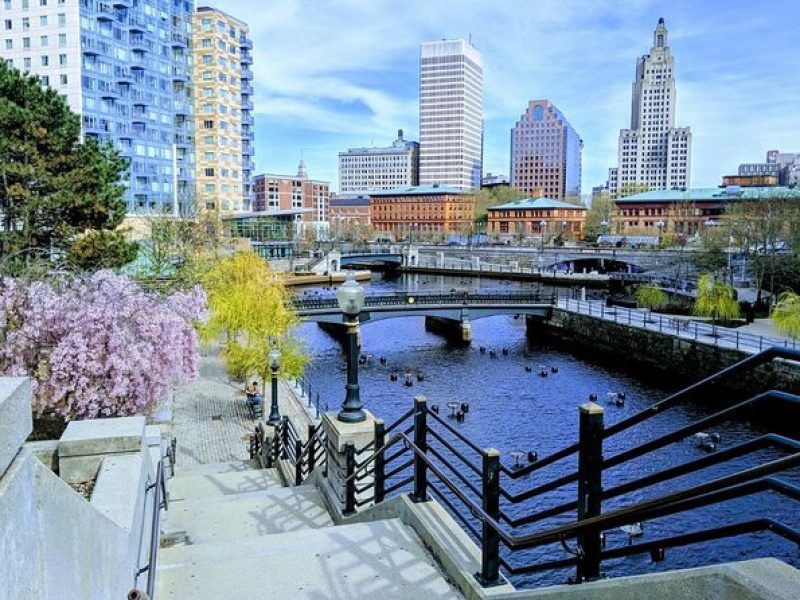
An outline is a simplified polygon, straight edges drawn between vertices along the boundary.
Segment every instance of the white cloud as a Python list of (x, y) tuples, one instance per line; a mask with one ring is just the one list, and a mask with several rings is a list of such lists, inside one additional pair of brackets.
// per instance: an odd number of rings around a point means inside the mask
[[(769, 146), (791, 150), (799, 132), (798, 120), (790, 118), (800, 92), (796, 70), (790, 62), (798, 47), (789, 25), (799, 10), (792, 0), (776, 0), (769, 15), (755, 14), (748, 0), (730, 0), (724, 4), (683, 0), (663, 4), (650, 0), (541, 0), (537, 1), (377, 0), (274, 0), (267, 4), (254, 0), (227, 2), (225, 10), (249, 22), (254, 40), (257, 145), (269, 146), (273, 129), (297, 127), (298, 140), (281, 140), (282, 148), (256, 146), (260, 170), (287, 170), (302, 148), (314, 145), (314, 165), (307, 159), (313, 176), (336, 179), (336, 153), (355, 143), (388, 143), (399, 126), (414, 136), (417, 130), (417, 60), (420, 42), (443, 37), (472, 37), (485, 59), (485, 101), (486, 131), (485, 170), (508, 171), (508, 132), (531, 98), (550, 98), (565, 114), (584, 139), (584, 191), (605, 180), (607, 168), (615, 164), (618, 130), (629, 125), (630, 91), (637, 56), (648, 51), (652, 28), (660, 15), (666, 18), (678, 72), (678, 125), (691, 125), (694, 133), (693, 183), (714, 184), (741, 161), (758, 161)], [(771, 73), (762, 70), (769, 63), (777, 68)], [(773, 18), (782, 11), (786, 19)]]

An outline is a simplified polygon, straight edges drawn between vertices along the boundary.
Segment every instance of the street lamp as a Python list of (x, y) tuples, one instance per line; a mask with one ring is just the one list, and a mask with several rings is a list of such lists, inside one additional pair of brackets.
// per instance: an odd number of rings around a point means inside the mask
[(660, 220), (655, 224), (659, 231), (658, 240), (658, 245), (661, 247), (663, 230), (666, 224), (663, 220)]
[(277, 347), (273, 347), (270, 351), (268, 356), (269, 364), (271, 371), (271, 401), (270, 412), (267, 425), (272, 426), (276, 426), (280, 424), (281, 418), (278, 405), (278, 374), (281, 362), (281, 352)]
[(545, 239), (545, 235), (547, 223), (545, 220), (541, 220), (539, 224), (540, 225), (541, 235), (541, 250), (543, 253)]
[(346, 281), (337, 289), (337, 302), (346, 319), (345, 323), (346, 329), (347, 374), (346, 395), (340, 411), (337, 416), (338, 421), (353, 423), (364, 421), (366, 417), (360, 398), (358, 380), (357, 343), (358, 329), (358, 317), (363, 307), (365, 298), (365, 292), (363, 287), (357, 283), (353, 271), (348, 271)]

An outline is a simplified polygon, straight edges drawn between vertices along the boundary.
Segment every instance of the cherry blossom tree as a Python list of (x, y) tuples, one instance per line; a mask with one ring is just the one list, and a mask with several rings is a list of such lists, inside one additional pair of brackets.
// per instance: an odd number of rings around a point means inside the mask
[(173, 386), (194, 376), (197, 368), (197, 336), (194, 324), (205, 316), (206, 298), (201, 288), (164, 295), (146, 292), (127, 277), (106, 270), (79, 277), (56, 275), (38, 282), (11, 278), (0, 279), (0, 375), (32, 377), (33, 407), (35, 415), (57, 415), (65, 420), (146, 414), (153, 410)]

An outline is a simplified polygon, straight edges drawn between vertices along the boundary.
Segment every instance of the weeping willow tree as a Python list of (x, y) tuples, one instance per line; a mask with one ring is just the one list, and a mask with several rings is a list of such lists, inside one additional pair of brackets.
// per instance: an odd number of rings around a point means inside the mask
[(640, 285), (636, 290), (635, 295), (638, 304), (646, 308), (651, 311), (662, 307), (666, 304), (668, 299), (666, 293), (656, 284), (651, 284)]
[(800, 294), (792, 292), (784, 292), (779, 298), (771, 313), (771, 317), (779, 331), (788, 335), (793, 338), (800, 338)]
[(286, 377), (296, 377), (300, 375), (307, 361), (302, 345), (298, 339), (292, 336), (292, 330), (301, 322), (291, 306), (285, 286), (277, 274), (271, 270), (267, 262), (253, 252), (241, 252), (222, 259), (204, 274), (202, 282), (208, 298), (209, 318), (201, 330), (201, 339), (206, 343), (221, 341), (223, 362), (232, 378), (239, 381), (249, 381), (251, 377), (258, 377), (264, 384), (271, 376), (268, 354), (276, 346), (281, 352), (280, 374)]
[(739, 305), (732, 287), (711, 273), (705, 273), (698, 276), (697, 292), (693, 312), (697, 316), (711, 317), (715, 336), (716, 334), (716, 324), (720, 322), (725, 323), (739, 317)]

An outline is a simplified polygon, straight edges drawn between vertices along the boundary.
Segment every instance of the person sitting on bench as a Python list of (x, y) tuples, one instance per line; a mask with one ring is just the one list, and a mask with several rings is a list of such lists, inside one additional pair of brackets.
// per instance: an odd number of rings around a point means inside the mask
[(260, 405), (262, 401), (262, 397), (259, 391), (258, 382), (253, 380), (252, 384), (246, 387), (245, 392), (247, 397), (247, 401), (249, 406), (254, 407)]

